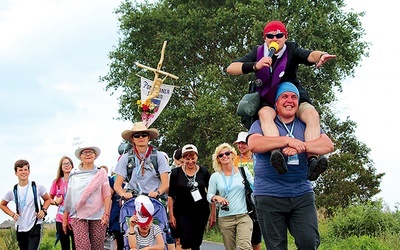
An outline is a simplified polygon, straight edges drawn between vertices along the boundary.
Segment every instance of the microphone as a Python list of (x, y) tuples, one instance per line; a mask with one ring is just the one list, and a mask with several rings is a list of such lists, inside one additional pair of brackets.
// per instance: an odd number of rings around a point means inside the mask
[(279, 48), (279, 45), (275, 42), (271, 42), (269, 46), (269, 51), (268, 56), (271, 57), (272, 57)]

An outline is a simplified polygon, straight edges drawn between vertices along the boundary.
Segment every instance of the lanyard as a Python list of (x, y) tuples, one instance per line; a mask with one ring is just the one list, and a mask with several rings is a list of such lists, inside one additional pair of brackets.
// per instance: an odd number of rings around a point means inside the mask
[[(21, 213), (23, 211), (26, 204), (27, 196), (28, 195), (29, 183), (28, 184), (26, 188), (24, 199), (22, 200), (19, 194), (19, 191), (18, 194), (18, 198), (21, 202), (20, 203), (20, 209)], [(35, 197), (34, 198), (35, 200)]]
[(229, 179), (229, 184), (227, 183), (226, 178), (224, 174), (224, 171), (222, 171), (222, 175), (225, 187), (225, 190), (226, 198), (228, 194), (232, 185), (233, 179), (234, 170), (234, 166), (232, 166), (231, 175)]
[(283, 125), (288, 133), (288, 137), (289, 136), (293, 138), (295, 138), (293, 134), (294, 124), (295, 126), (294, 121), (293, 119), (292, 124), (290, 131), (284, 122), (283, 123), (279, 116), (277, 116), (279, 120)]

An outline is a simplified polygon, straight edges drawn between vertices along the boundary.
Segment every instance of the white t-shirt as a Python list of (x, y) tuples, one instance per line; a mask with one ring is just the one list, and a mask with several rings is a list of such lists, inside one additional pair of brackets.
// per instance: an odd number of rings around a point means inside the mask
[[(17, 185), (17, 191), (19, 207), (19, 217), (15, 225), (18, 232), (27, 232), (33, 227), (36, 220), (37, 219), (37, 224), (41, 224), (43, 220), (39, 219), (36, 218), (35, 203), (33, 197), (33, 191), (32, 186), (30, 181), (29, 184), (23, 187)], [(36, 183), (37, 189), (37, 194), (38, 204), (40, 207), (40, 197), (46, 194), (47, 192), (46, 188), (42, 185)], [(15, 201), (13, 190), (9, 190), (5, 195), (3, 199), (7, 202)], [(10, 207), (10, 210), (17, 211), (13, 209)]]

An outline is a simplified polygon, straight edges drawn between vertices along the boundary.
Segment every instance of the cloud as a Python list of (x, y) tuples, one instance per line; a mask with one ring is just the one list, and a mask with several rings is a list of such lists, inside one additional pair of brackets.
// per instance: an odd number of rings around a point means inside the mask
[[(99, 0), (77, 1), (78, 0), (52, 1), (48, 0), (34, 1), (5, 1), (0, 4), (0, 32), (2, 36), (0, 50), (0, 80), (1, 84), (0, 101), (0, 115), (2, 119), (0, 126), (0, 150), (2, 154), (1, 164), (4, 180), (0, 183), (1, 197), (17, 183), (13, 168), (14, 162), (19, 158), (27, 159), (31, 165), (31, 174), (30, 179), (49, 188), (56, 175), (59, 159), (64, 155), (70, 156), (76, 165), (74, 138), (78, 137), (85, 143), (101, 147), (102, 153), (96, 161), (97, 165), (106, 165), (110, 168), (116, 164), (118, 153), (118, 146), (122, 139), (121, 132), (131, 127), (131, 123), (115, 120), (118, 116), (118, 95), (112, 96), (104, 90), (105, 85), (98, 82), (99, 77), (107, 74), (109, 61), (107, 55), (117, 43), (117, 17), (113, 11), (120, 3), (116, 1)], [(9, 219), (4, 213), (0, 213), (0, 221)], [(50, 216), (55, 214), (56, 208), (50, 207)], [(9, 208), (14, 209), (13, 204)]]

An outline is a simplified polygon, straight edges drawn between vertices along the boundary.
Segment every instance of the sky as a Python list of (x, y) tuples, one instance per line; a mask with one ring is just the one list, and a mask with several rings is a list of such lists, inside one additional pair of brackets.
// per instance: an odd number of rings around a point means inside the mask
[[(30, 179), (49, 188), (56, 175), (59, 160), (64, 155), (70, 156), (77, 165), (79, 160), (73, 155), (77, 145), (98, 146), (102, 152), (96, 161), (96, 165), (105, 165), (111, 168), (115, 166), (118, 156), (117, 149), (122, 139), (121, 132), (132, 127), (132, 122), (118, 121), (118, 104), (117, 95), (110, 96), (111, 92), (105, 90), (106, 83), (99, 83), (99, 77), (108, 74), (110, 61), (107, 55), (118, 45), (118, 21), (114, 11), (121, 2), (116, 0), (1, 0), (0, 5), (0, 143), (2, 179), (0, 183), (0, 198), (18, 182), (13, 168), (16, 159), (27, 159), (31, 166)], [(381, 197), (392, 209), (399, 200), (400, 187), (397, 180), (400, 171), (397, 167), (398, 162), (395, 151), (400, 135), (394, 130), (388, 138), (378, 129), (383, 120), (396, 126), (398, 122), (387, 120), (398, 114), (396, 98), (400, 85), (395, 83), (395, 63), (400, 56), (398, 50), (391, 50), (388, 46), (396, 35), (393, 24), (397, 23), (395, 1), (382, 0), (378, 6), (370, 0), (365, 1), (347, 0), (348, 7), (358, 11), (366, 11), (366, 16), (361, 19), (367, 34), (363, 39), (372, 43), (369, 58), (364, 58), (360, 67), (356, 69), (356, 77), (343, 81), (343, 92), (339, 94), (335, 107), (339, 115), (344, 119), (348, 116), (357, 123), (356, 134), (357, 138), (371, 148), (370, 156), (378, 173), (386, 173), (381, 184), (382, 191), (377, 197)], [(55, 205), (49, 208), (49, 218), (54, 217), (56, 210)], [(0, 211), (0, 222), (11, 218)], [(376, 87), (379, 80), (386, 81), (383, 88)], [(10, 202), (10, 208), (15, 209), (15, 205)]]

